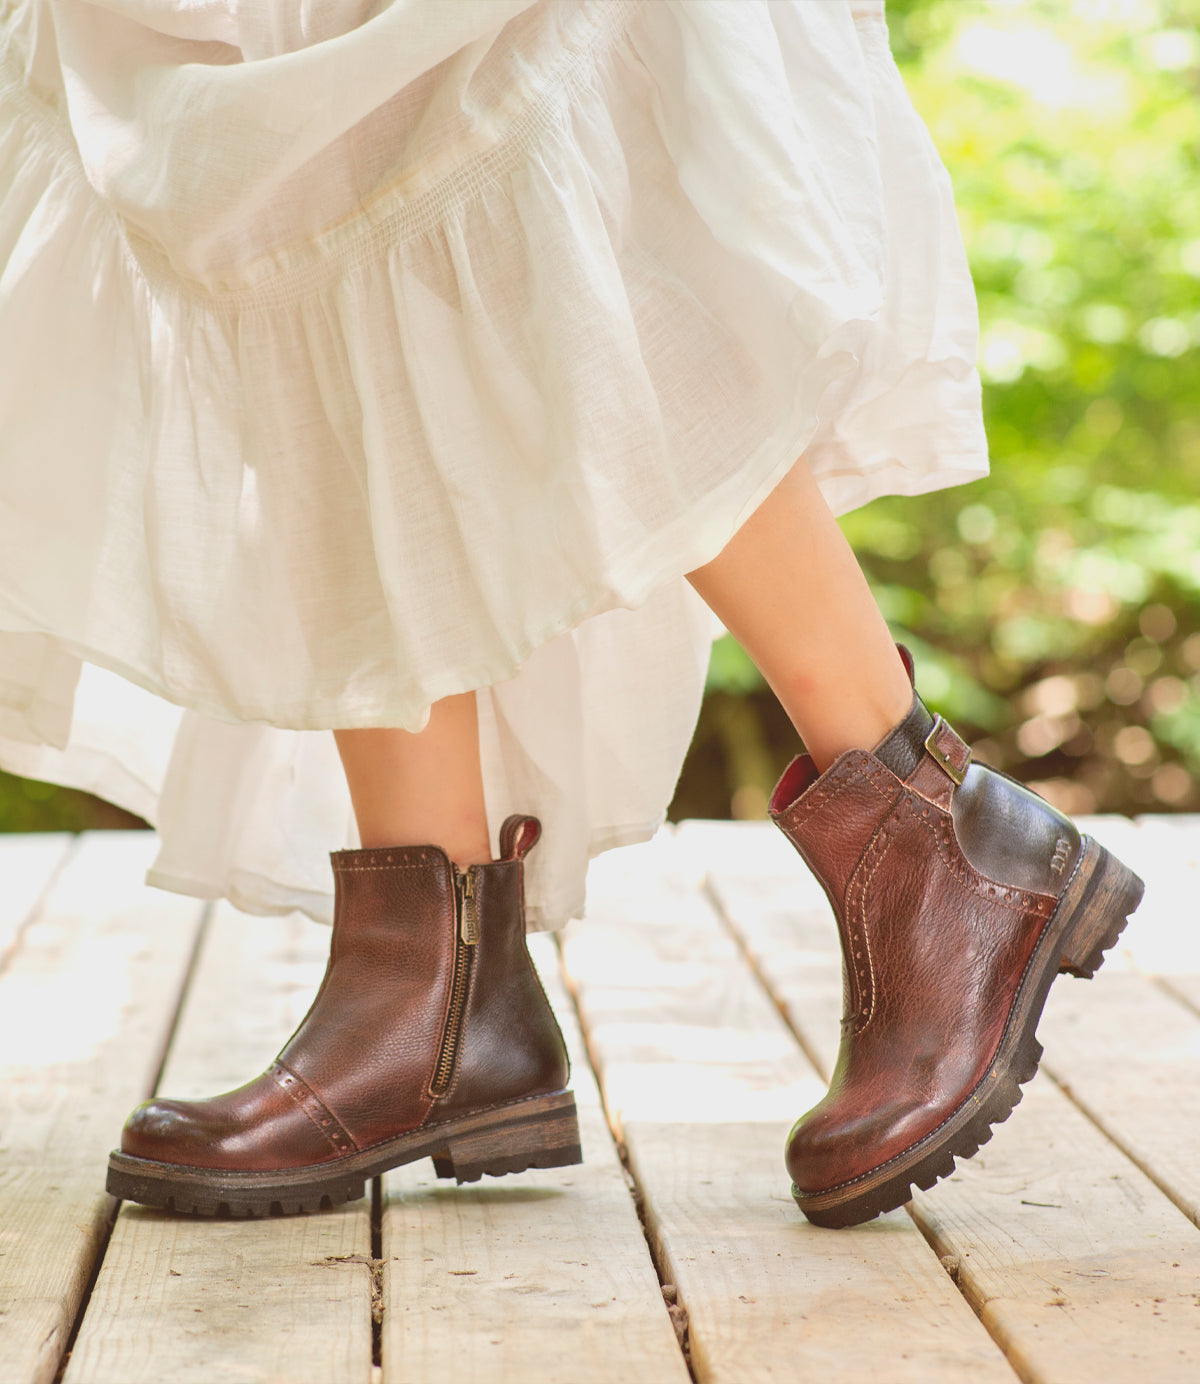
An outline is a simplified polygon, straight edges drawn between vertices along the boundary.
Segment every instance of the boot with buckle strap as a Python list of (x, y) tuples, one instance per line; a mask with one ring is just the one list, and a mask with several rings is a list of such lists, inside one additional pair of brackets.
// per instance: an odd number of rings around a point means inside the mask
[(330, 958), (321, 987), (307, 1015), (267, 1072), (235, 1091), (202, 1101), (151, 1100), (132, 1112), (109, 1164), (108, 1191), (119, 1198), (182, 1212), (251, 1216), (317, 1210), (363, 1196), (367, 1179), (402, 1164), (431, 1156), (437, 1175), (468, 1183), (481, 1177), (579, 1163), (582, 1155), (565, 1043), (525, 947), (521, 862), (541, 833), (536, 818), (513, 815), (501, 827), (501, 859), (461, 870), (434, 846), (344, 851), (332, 855), (337, 900)]
[(815, 874), (833, 905), (842, 944), (845, 1004), (839, 1052), (828, 1092), (790, 1133), (785, 1156), (796, 1200), (810, 1222), (831, 1228), (856, 1224), (906, 1203), (913, 1185), (926, 1189), (954, 1170), (955, 1158), (970, 1157), (1015, 1107), (1043, 1052), (1034, 1035), (1051, 982), (1059, 971), (1092, 977), (1143, 895), (1142, 881), (1062, 814), (1011, 778), (972, 761), (970, 749), (941, 717), (933, 717), (915, 694), (910, 712), (873, 752), (847, 751), (820, 775), (807, 755), (793, 760), (774, 791), (769, 812)]

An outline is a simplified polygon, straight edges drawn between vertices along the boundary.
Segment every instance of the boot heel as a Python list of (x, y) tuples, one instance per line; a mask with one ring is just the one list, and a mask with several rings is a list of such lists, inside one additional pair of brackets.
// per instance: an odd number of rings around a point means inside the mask
[(458, 1183), (478, 1181), (483, 1175), (497, 1176), (524, 1171), (530, 1168), (551, 1168), (582, 1163), (582, 1154), (575, 1101), (572, 1092), (565, 1092), (522, 1104), (520, 1118), (514, 1119), (509, 1112), (497, 1112), (501, 1120), (449, 1137), (445, 1151), (432, 1156), (437, 1177), (454, 1177)]
[(1062, 936), (1062, 956), (1059, 969), (1081, 978), (1092, 978), (1103, 962), (1105, 952), (1114, 945), (1143, 895), (1144, 885), (1141, 879), (1091, 838), (1085, 838), (1085, 849), (1082, 861), (1060, 904), (1068, 913)]

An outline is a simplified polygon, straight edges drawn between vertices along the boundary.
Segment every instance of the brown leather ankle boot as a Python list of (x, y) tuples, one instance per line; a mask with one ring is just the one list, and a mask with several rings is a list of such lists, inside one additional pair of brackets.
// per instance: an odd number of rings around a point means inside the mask
[(521, 861), (541, 833), (536, 818), (513, 816), (501, 828), (501, 860), (459, 871), (436, 846), (335, 852), (336, 909), (330, 959), (319, 991), (308, 1013), (269, 1071), (238, 1090), (203, 1101), (151, 1100), (132, 1112), (109, 1166), (108, 1191), (118, 1198), (185, 1212), (255, 1215), (319, 1209), (363, 1196), (365, 1180), (399, 1165), (432, 1156), (437, 1174), (464, 1180), (582, 1161), (564, 1041), (525, 948)]
[(950, 727), (915, 698), (910, 714), (872, 753), (848, 751), (821, 775), (806, 755), (789, 765), (773, 794), (770, 813), (822, 883), (836, 914), (843, 949), (845, 1002), (840, 1049), (828, 1093), (791, 1131), (786, 1156), (795, 1198), (810, 1222), (835, 1228), (868, 1220), (907, 1201), (912, 1183), (924, 1189), (953, 1171), (955, 1157), (970, 1157), (1020, 1100), (1020, 1084), (1034, 1076), (1042, 1050), (1034, 1035), (1050, 984), (1060, 968), (1090, 978), (1141, 898), (1143, 885), (1127, 868), (1036, 795), (996, 771), (972, 763), (969, 749)]

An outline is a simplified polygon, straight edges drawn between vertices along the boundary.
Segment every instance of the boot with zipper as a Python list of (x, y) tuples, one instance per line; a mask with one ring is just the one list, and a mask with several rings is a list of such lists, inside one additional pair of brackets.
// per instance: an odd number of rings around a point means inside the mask
[(500, 860), (459, 870), (436, 846), (344, 851), (332, 855), (337, 898), (330, 959), (313, 1006), (269, 1070), (240, 1089), (202, 1101), (151, 1100), (132, 1112), (109, 1164), (108, 1191), (118, 1198), (177, 1211), (251, 1216), (316, 1210), (363, 1196), (367, 1179), (400, 1165), (431, 1156), (438, 1175), (459, 1180), (579, 1163), (582, 1156), (565, 1044), (525, 946), (521, 861), (541, 833), (536, 818), (513, 816), (502, 826)]
[(873, 752), (847, 751), (821, 775), (805, 755), (787, 768), (771, 799), (770, 814), (814, 872), (833, 905), (842, 944), (845, 1004), (839, 1053), (827, 1095), (793, 1127), (785, 1155), (795, 1198), (809, 1221), (832, 1228), (856, 1224), (906, 1203), (913, 1185), (926, 1189), (980, 1147), (1020, 1100), (1020, 1085), (1032, 1078), (1043, 1050), (1034, 1035), (1049, 987), (1059, 970), (1092, 977), (1142, 896), (1142, 882), (1109, 852), (1079, 832), (1068, 818), (1003, 774), (973, 763), (966, 743), (915, 696), (910, 713)]

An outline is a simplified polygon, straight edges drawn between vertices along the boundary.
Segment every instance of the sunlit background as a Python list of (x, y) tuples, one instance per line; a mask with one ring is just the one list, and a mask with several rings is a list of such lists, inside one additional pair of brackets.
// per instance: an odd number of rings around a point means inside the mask
[[(1200, 0), (892, 0), (888, 7), (894, 51), (955, 183), (962, 226), (979, 291), (982, 328), (980, 359), (994, 468), (989, 480), (931, 497), (880, 501), (844, 521), (895, 631), (915, 651), (922, 694), (975, 740), (977, 755), (1032, 784), (1073, 813), (1200, 810), (1200, 282)], [(716, 646), (700, 728), (671, 816), (761, 816), (775, 775), (795, 750), (794, 737), (743, 653), (726, 638)], [(0, 829), (25, 830), (123, 824), (124, 816), (78, 794), (0, 776)]]
[[(1069, 812), (1196, 811), (1200, 806), (1200, 253), (1200, 4), (1195, 0), (894, 0), (888, 6), (894, 52), (955, 183), (962, 228), (980, 296), (980, 360), (993, 465), (990, 479), (928, 498), (879, 501), (844, 521), (895, 632), (916, 652), (922, 694), (974, 737), (978, 756), (1028, 781)], [(762, 816), (771, 782), (795, 744), (742, 651), (725, 639), (716, 650), (702, 723), (672, 816)]]

